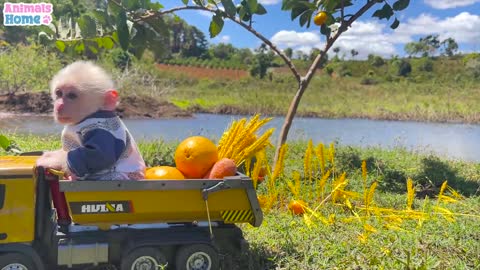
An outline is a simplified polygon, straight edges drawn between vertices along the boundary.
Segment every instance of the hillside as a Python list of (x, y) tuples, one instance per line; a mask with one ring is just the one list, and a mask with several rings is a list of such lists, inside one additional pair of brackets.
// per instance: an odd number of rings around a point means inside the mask
[[(465, 59), (479, 59), (469, 55), (450, 58), (434, 58), (382, 60), (382, 65), (374, 64), (370, 61), (330, 61), (324, 69), (317, 72), (301, 101), (297, 116), (336, 118), (341, 117), (398, 120), (443, 121), (480, 123), (480, 115), (476, 109), (480, 101), (480, 90), (475, 71), (471, 64), (466, 64)], [(264, 79), (253, 78), (245, 70), (201, 68), (171, 65), (158, 65), (153, 59), (146, 57), (141, 60), (136, 60), (125, 70), (118, 68), (112, 55), (108, 54), (97, 61), (114, 75), (123, 101), (119, 110), (126, 117), (187, 117), (196, 112), (203, 112), (233, 114), (248, 114), (259, 112), (268, 115), (284, 115), (296, 90), (296, 83), (286, 67), (272, 67)], [(0, 56), (0, 87), (3, 92), (19, 95), (23, 93), (47, 91), (50, 78), (61, 68), (63, 60), (54, 54), (28, 46), (16, 46), (5, 50)], [(0, 105), (0, 110), (5, 112), (37, 112), (38, 106), (32, 106), (33, 97), (27, 95), (13, 103)], [(411, 72), (403, 76), (398, 75), (399, 65), (403, 60), (412, 64)], [(224, 74), (229, 73), (243, 75), (230, 78)], [(43, 113), (49, 112), (51, 106), (45, 104)], [(192, 74), (187, 70), (195, 70), (197, 75)], [(198, 75), (210, 73), (209, 76)], [(49, 99), (43, 99), (44, 104)]]

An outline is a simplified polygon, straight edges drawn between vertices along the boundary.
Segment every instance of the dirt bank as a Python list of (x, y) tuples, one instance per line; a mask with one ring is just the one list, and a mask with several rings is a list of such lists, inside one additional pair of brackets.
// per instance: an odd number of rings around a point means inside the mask
[[(191, 117), (193, 112), (183, 110), (171, 103), (158, 101), (150, 97), (134, 96), (128, 96), (121, 99), (120, 105), (117, 108), (117, 114), (123, 118), (163, 118), (186, 117)], [(50, 96), (47, 92), (41, 92), (37, 93), (28, 93), (6, 94), (0, 95), (0, 112), (19, 114), (42, 114), (46, 115), (51, 114), (53, 108), (52, 104), (52, 100)]]

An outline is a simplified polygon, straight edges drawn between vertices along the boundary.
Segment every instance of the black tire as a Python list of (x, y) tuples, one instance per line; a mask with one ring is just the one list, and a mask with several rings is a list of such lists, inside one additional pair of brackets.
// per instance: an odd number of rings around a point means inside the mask
[(219, 258), (218, 254), (211, 246), (204, 244), (194, 244), (180, 247), (176, 254), (176, 270), (215, 270), (219, 269)]
[(140, 269), (145, 269), (154, 270), (163, 269), (159, 266), (167, 266), (167, 260), (165, 256), (159, 249), (151, 247), (143, 247), (141, 248), (137, 248), (132, 251), (122, 258), (120, 269), (123, 270), (134, 270), (138, 269), (134, 266), (136, 265), (138, 266), (143, 263), (144, 266), (151, 266), (148, 268), (137, 268)]
[(19, 253), (8, 253), (4, 254), (0, 254), (0, 269), (4, 269), (8, 270), (12, 269), (31, 270), (36, 270), (36, 268), (34, 264), (31, 259), (27, 256), (23, 254)]

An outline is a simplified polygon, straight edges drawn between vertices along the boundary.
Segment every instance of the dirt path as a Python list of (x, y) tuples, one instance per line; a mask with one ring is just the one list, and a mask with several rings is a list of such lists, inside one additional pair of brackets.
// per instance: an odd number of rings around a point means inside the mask
[[(120, 104), (117, 108), (118, 115), (123, 118), (164, 118), (187, 117), (191, 117), (193, 112), (182, 110), (173, 104), (166, 102), (160, 102), (149, 97), (127, 96), (121, 100)], [(50, 115), (53, 109), (51, 97), (47, 92), (39, 92), (37, 93), (19, 93), (12, 95), (5, 94), (0, 96), (0, 115), (17, 114)]]

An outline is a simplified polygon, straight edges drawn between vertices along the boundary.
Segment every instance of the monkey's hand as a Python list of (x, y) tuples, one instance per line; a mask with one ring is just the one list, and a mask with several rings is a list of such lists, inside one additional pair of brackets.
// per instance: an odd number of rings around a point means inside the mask
[(38, 160), (37, 158), (36, 166), (40, 166), (53, 169), (65, 171), (67, 168), (66, 164), (67, 152), (63, 150), (57, 150), (53, 151), (45, 152)]

